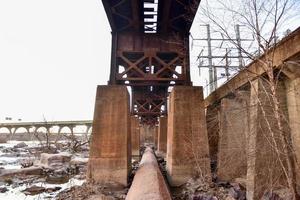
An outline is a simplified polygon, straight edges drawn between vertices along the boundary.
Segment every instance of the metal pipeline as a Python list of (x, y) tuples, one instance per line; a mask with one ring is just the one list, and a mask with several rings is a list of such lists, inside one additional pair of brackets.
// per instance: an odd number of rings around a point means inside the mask
[(151, 148), (147, 147), (144, 153), (138, 169), (134, 177), (134, 179), (125, 200), (171, 200), (171, 196), (168, 189), (163, 176), (158, 165), (156, 158)]

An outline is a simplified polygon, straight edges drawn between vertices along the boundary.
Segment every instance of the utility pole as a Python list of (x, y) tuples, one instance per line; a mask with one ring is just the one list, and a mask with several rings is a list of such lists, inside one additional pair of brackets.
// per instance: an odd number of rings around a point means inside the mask
[(228, 81), (229, 79), (229, 75), (230, 77), (229, 70), (229, 65), (228, 56), (229, 52), (228, 48), (226, 48), (225, 61), (225, 74)]
[(241, 44), (240, 31), (240, 25), (237, 24), (235, 27), (236, 36), (237, 46), (238, 52), (239, 68), (242, 69), (243, 65), (243, 60), (241, 48), (242, 48)]
[(213, 70), (212, 55), (211, 43), (210, 26), (209, 24), (206, 25), (207, 31), (207, 37), (208, 53), (208, 59), (209, 75), (209, 89), (210, 91), (214, 91), (215, 89), (215, 83), (214, 85), (215, 79), (214, 81), (215, 75), (215, 70)]

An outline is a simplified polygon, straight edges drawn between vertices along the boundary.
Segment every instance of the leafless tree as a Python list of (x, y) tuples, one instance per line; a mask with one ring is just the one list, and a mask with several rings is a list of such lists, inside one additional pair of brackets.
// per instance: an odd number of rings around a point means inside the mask
[[(260, 77), (268, 87), (267, 93), (272, 105), (275, 122), (270, 122), (267, 115), (267, 111), (259, 100), (258, 101), (268, 127), (268, 132), (271, 137), (271, 143), (275, 150), (289, 188), (292, 192), (295, 200), (300, 198), (296, 191), (296, 174), (293, 166), (296, 161), (291, 145), (289, 131), (285, 131), (285, 123), (288, 122), (281, 108), (280, 102), (277, 89), (279, 80), (279, 75), (285, 66), (283, 64), (275, 74), (274, 69), (274, 56), (279, 40), (279, 33), (282, 29), (284, 24), (288, 24), (289, 20), (296, 16), (295, 9), (300, 7), (299, 1), (295, 0), (215, 0), (215, 4), (211, 1), (206, 1), (206, 5), (201, 7), (200, 11), (203, 18), (207, 19), (206, 23), (209, 22), (214, 25), (215, 31), (219, 32), (235, 46), (242, 51), (243, 55), (247, 56), (250, 61), (257, 62), (264, 72), (265, 76)], [(248, 48), (243, 47), (232, 35), (230, 30), (235, 24), (240, 24), (246, 27), (255, 40)], [(249, 71), (249, 81), (252, 86), (252, 83), (253, 71)], [(278, 129), (279, 134), (275, 133), (273, 125)]]

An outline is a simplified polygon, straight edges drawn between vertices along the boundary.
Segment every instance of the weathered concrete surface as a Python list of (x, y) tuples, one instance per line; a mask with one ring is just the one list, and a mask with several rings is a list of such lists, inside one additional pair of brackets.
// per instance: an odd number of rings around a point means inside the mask
[(137, 117), (133, 116), (131, 116), (131, 140), (132, 152), (132, 156), (135, 157), (139, 157), (140, 155), (140, 132), (139, 121)]
[(246, 139), (249, 131), (249, 109), (250, 91), (239, 91), (234, 94), (232, 98), (226, 98), (222, 99), (221, 103), (220, 116), (220, 131), (219, 140), (218, 163), (217, 174), (219, 179), (229, 181), (233, 180), (240, 177), (246, 177), (247, 169), (247, 158), (246, 151), (247, 143)]
[(141, 139), (141, 143), (154, 143), (155, 141), (155, 128), (154, 126), (146, 125), (148, 124), (143, 124), (140, 128)]
[(218, 148), (219, 140), (220, 120), (220, 104), (213, 104), (215, 105), (210, 105), (206, 110), (206, 116), (207, 130), (209, 146), (209, 151), (211, 160), (214, 165), (212, 166), (212, 170), (215, 171), (216, 170), (216, 166), (215, 164), (217, 161)]
[(175, 86), (170, 95), (169, 104), (168, 121), (167, 150), (166, 165), (169, 183), (173, 186), (178, 186), (184, 183), (194, 175), (199, 175), (210, 178), (211, 177), (208, 141), (204, 108), (203, 93), (202, 87), (182, 86)]
[(160, 127), (156, 126), (154, 128), (154, 143), (156, 148), (158, 148), (158, 136), (159, 128)]
[(166, 184), (159, 167), (154, 154), (151, 148), (147, 147), (143, 155), (139, 168), (136, 173), (132, 184), (126, 197), (126, 200), (172, 200)]
[(291, 131), (291, 136), (293, 149), (296, 157), (295, 170), (297, 173), (297, 184), (300, 185), (300, 75), (298, 78), (290, 79), (289, 79), (285, 81), (287, 97), (288, 107), (288, 115), (289, 123)]
[(163, 116), (159, 118), (159, 122), (158, 135), (158, 152), (165, 154), (167, 151), (167, 116)]
[(98, 86), (95, 104), (93, 127), (90, 149), (87, 178), (98, 183), (114, 182), (127, 185), (128, 176), (131, 166), (130, 123), (129, 100), (129, 95), (125, 86), (115, 86)]
[[(264, 192), (275, 188), (278, 186), (286, 186), (286, 183), (281, 165), (280, 166), (279, 158), (284, 162), (284, 157), (282, 145), (279, 140), (281, 132), (278, 127), (274, 112), (274, 105), (271, 99), (269, 84), (261, 79), (256, 79), (252, 84), (250, 102), (250, 128), (248, 140), (247, 173), (247, 199), (260, 199)], [(277, 86), (277, 96), (280, 102), (280, 112), (285, 116), (286, 110), (286, 97), (284, 84), (280, 81)], [(283, 131), (287, 133), (285, 121), (283, 119), (282, 123), (284, 127)]]

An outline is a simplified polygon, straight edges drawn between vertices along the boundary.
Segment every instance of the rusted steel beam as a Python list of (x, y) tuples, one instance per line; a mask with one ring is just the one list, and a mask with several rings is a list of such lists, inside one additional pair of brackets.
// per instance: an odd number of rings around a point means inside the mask
[(147, 200), (171, 200), (171, 196), (166, 183), (158, 165), (156, 158), (151, 148), (147, 147), (144, 153), (138, 169), (134, 177), (134, 179), (125, 200), (142, 200), (140, 199)]
[[(188, 34), (196, 13), (200, 2), (200, 0), (187, 1), (171, 0), (158, 0), (157, 17), (157, 33), (180, 32), (186, 34)], [(127, 31), (144, 32), (145, 30), (143, 26), (150, 22), (145, 22), (145, 18), (153, 15), (143, 13), (148, 10), (145, 8), (144, 3), (151, 3), (151, 1), (145, 0), (141, 1), (135, 0), (124, 0), (116, 1), (106, 0), (102, 0), (109, 22), (113, 31)]]

